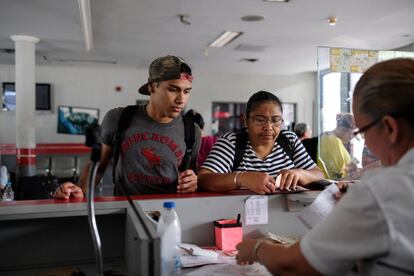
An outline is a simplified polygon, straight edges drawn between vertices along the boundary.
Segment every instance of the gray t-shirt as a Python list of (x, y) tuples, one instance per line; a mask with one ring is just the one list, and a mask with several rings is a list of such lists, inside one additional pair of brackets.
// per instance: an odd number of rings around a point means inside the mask
[[(137, 111), (124, 134), (124, 139), (121, 143), (120, 154), (116, 169), (116, 182), (118, 183), (122, 181), (130, 194), (175, 193), (177, 188), (178, 168), (184, 156), (186, 147), (184, 137), (184, 125), (182, 117), (179, 116), (168, 123), (158, 123), (148, 116), (144, 106), (138, 106)], [(119, 119), (124, 108), (116, 108), (107, 112), (102, 123), (102, 129), (101, 142), (113, 148), (114, 144), (114, 135), (117, 131)], [(191, 158), (191, 167), (196, 173), (196, 165), (197, 155), (200, 145), (201, 134), (198, 126), (195, 126), (195, 133), (196, 137)], [(117, 188), (118, 193), (122, 190)]]
[(359, 184), (353, 185), (340, 201), (331, 214), (308, 233), (299, 244), (306, 259), (320, 272), (325, 275), (338, 275), (353, 274), (351, 269), (357, 264), (359, 271), (359, 275), (414, 275), (414, 217), (412, 213), (414, 205), (414, 149), (412, 149), (400, 159), (397, 165), (371, 171), (366, 173)]

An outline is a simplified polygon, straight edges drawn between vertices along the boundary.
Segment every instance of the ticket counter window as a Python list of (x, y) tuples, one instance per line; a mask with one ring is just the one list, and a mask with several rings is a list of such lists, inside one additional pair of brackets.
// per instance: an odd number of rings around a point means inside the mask
[(317, 161), (318, 165), (325, 173), (326, 178), (337, 180), (340, 179), (359, 178), (364, 170), (370, 167), (380, 166), (378, 159), (365, 147), (365, 142), (363, 136), (359, 134), (354, 136), (355, 127), (350, 120), (346, 121), (342, 119), (352, 114), (352, 97), (355, 85), (366, 70), (375, 63), (388, 59), (399, 57), (409, 56), (413, 57), (414, 53), (391, 51), (362, 50), (356, 49), (318, 47), (318, 88), (317, 125), (318, 142), (317, 149)]

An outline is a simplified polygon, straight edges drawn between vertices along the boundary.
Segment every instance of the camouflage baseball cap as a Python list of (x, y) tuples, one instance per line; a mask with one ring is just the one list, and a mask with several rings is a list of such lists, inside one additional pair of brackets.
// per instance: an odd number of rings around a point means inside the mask
[(184, 59), (176, 56), (168, 56), (170, 55), (158, 58), (152, 62), (149, 68), (149, 75), (148, 82), (139, 88), (139, 93), (146, 95), (151, 95), (148, 89), (148, 85), (153, 82), (160, 82), (170, 80), (178, 79), (182, 79), (189, 80), (191, 83), (193, 79), (191, 69)]

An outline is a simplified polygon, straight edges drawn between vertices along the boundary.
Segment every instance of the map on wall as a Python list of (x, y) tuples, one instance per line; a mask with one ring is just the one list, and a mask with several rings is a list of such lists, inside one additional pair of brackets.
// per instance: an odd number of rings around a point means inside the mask
[(362, 73), (366, 71), (369, 67), (378, 62), (378, 51), (372, 50), (360, 50), (354, 49), (334, 48), (330, 48), (330, 66), (331, 72), (345, 72)]
[(405, 51), (387, 51), (365, 50), (354, 49), (340, 48), (331, 48), (329, 53), (330, 57), (330, 68), (331, 72), (339, 72), (362, 73), (366, 71), (366, 70), (377, 62), (395, 58), (414, 58), (414, 53)]

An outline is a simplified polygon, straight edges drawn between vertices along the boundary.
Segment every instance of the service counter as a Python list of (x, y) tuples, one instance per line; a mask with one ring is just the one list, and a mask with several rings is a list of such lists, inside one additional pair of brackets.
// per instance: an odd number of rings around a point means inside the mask
[[(94, 250), (88, 225), (86, 200), (31, 200), (25, 201), (0, 202), (0, 247), (2, 252), (0, 260), (0, 275), (18, 275), (16, 269), (42, 268), (69, 265), (80, 265), (94, 262)], [(244, 225), (245, 209), (245, 200), (254, 195), (247, 191), (233, 191), (228, 193), (197, 193), (181, 195), (177, 194), (133, 196), (134, 204), (138, 205), (143, 211), (161, 211), (163, 202), (167, 200), (174, 200), (176, 204), (176, 209), (181, 221), (183, 242), (192, 243), (203, 246), (214, 245), (214, 232), (213, 221), (222, 218), (235, 218), (240, 212), (242, 219), (244, 236), (249, 238), (263, 236), (269, 231), (276, 234), (302, 236), (307, 230), (296, 217), (297, 212), (290, 212), (287, 207), (287, 197), (294, 195), (276, 194), (268, 196), (268, 217), (269, 223), (265, 225)], [(147, 257), (145, 250), (145, 235), (150, 236), (154, 234), (155, 228), (146, 217), (144, 222), (150, 229), (150, 233), (140, 228), (140, 223), (134, 215), (125, 197), (98, 197), (95, 201), (95, 206), (99, 230), (101, 237), (106, 270), (109, 263), (120, 264), (120, 271), (141, 271), (137, 274), (148, 275), (151, 268), (142, 268), (137, 259), (144, 261)], [(305, 192), (309, 195), (301, 193), (302, 197), (313, 198), (317, 195), (312, 192)], [(157, 252), (151, 252), (152, 256), (156, 256)]]

